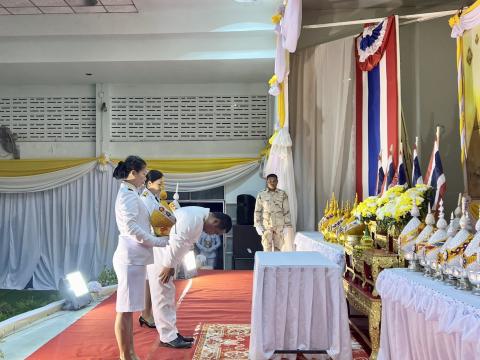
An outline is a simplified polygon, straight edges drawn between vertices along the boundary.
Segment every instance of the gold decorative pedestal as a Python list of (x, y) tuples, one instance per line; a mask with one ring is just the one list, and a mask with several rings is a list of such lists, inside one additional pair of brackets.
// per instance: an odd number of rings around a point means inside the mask
[(378, 354), (380, 341), (381, 300), (376, 290), (375, 285), (379, 273), (384, 269), (398, 267), (404, 267), (404, 260), (398, 256), (398, 237), (396, 228), (386, 229), (373, 221), (364, 223), (353, 232), (331, 231), (324, 227), (322, 233), (327, 241), (343, 245), (345, 251), (346, 269), (343, 282), (345, 293), (349, 306), (368, 319), (368, 334), (363, 333), (351, 320), (350, 325), (355, 329), (372, 350), (370, 359), (375, 360)]
[(376, 281), (381, 270), (389, 268), (393, 268), (400, 267), (400, 262), (398, 257), (396, 254), (390, 253), (382, 249), (370, 249), (364, 251), (363, 255), (364, 267), (364, 272), (365, 282), (369, 284), (372, 288), (372, 296), (378, 296), (375, 286)]
[(375, 242), (375, 247), (379, 249), (388, 249), (389, 247), (389, 242), (388, 235), (380, 234), (375, 234), (374, 237), (375, 237), (374, 244)]
[[(369, 248), (369, 243), (366, 235), (360, 239), (349, 238), (345, 247), (346, 263), (346, 269), (344, 281), (344, 286), (345, 292), (349, 305), (363, 315), (367, 316), (369, 324), (369, 338), (364, 334), (350, 321), (351, 326), (355, 329), (370, 346), (372, 351), (370, 359), (376, 359), (378, 354), (380, 337), (381, 301), (375, 288), (376, 281), (379, 274), (383, 269), (397, 267), (403, 264), (400, 260), (397, 254), (390, 252), (385, 249), (379, 249)], [(388, 242), (384, 246), (388, 249)]]
[(380, 298), (376, 298), (349, 280), (344, 279), (343, 283), (346, 296), (349, 306), (351, 306), (363, 315), (368, 316), (369, 332), (370, 341), (351, 321), (350, 324), (370, 347), (372, 351), (370, 358), (371, 360), (375, 360), (377, 357), (379, 349), (380, 337), (381, 303)]

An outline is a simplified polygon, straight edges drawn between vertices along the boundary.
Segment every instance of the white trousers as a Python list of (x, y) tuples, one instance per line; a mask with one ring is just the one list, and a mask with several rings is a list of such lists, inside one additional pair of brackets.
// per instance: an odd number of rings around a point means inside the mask
[(165, 342), (176, 340), (178, 331), (176, 327), (176, 306), (175, 297), (176, 291), (172, 276), (168, 284), (162, 284), (159, 277), (164, 266), (161, 263), (161, 261), (157, 261), (157, 255), (161, 255), (161, 249), (154, 248), (155, 263), (147, 266), (147, 270), (151, 295), (153, 316), (157, 330), (160, 336), (160, 341)]

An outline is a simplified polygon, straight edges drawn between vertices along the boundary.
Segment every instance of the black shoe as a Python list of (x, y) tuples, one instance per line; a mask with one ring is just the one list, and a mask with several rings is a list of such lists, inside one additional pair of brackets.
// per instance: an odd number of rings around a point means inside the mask
[(141, 316), (139, 318), (139, 323), (142, 328), (144, 324), (145, 325), (149, 328), (156, 328), (155, 324), (154, 323), (152, 324), (150, 323)]
[(176, 339), (167, 343), (163, 342), (161, 342), (162, 345), (167, 347), (176, 348), (189, 348), (193, 345), (191, 344), (193, 343), (182, 340), (180, 337), (177, 337)]
[(192, 337), (186, 337), (182, 335), (179, 333), (177, 333), (178, 338), (179, 338), (184, 341), (186, 342), (190, 342), (190, 343), (194, 342), (194, 338)]

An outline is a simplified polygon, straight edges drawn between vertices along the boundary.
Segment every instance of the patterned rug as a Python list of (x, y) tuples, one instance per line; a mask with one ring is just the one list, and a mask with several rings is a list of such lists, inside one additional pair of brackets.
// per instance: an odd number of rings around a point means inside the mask
[[(248, 355), (250, 328), (250, 324), (203, 324), (198, 332), (196, 348), (192, 360), (248, 360)], [(368, 360), (368, 355), (359, 343), (355, 339), (352, 334), (352, 356), (354, 360)], [(298, 355), (297, 360), (305, 359), (302, 355)]]

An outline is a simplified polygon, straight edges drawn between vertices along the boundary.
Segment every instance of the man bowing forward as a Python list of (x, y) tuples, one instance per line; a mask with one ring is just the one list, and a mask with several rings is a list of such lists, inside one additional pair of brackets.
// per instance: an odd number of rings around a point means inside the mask
[(154, 264), (147, 265), (148, 276), (150, 283), (152, 302), (152, 307), (155, 324), (160, 336), (160, 340), (163, 345), (176, 348), (190, 348), (194, 339), (182, 336), (176, 328), (175, 286), (173, 282), (173, 276), (177, 265), (181, 263), (184, 257), (192, 247), (195, 242), (199, 240), (202, 233), (222, 235), (230, 231), (232, 225), (231, 218), (226, 214), (219, 212), (210, 212), (208, 208), (190, 206), (181, 208), (175, 211), (176, 223), (171, 229), (169, 237), (169, 245), (164, 248), (154, 249)]

